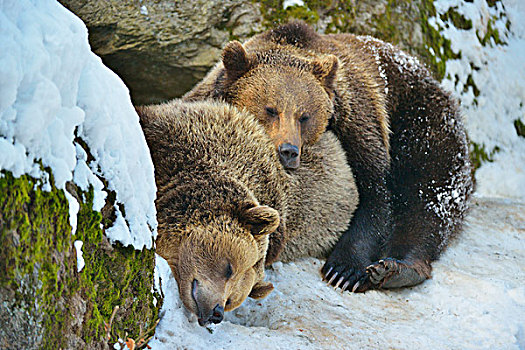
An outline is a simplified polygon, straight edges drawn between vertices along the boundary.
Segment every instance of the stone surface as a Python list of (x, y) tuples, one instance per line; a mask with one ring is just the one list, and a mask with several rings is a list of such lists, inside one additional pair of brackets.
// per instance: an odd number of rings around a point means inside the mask
[(222, 46), (233, 38), (245, 39), (254, 33), (262, 30), (262, 17), (259, 5), (245, 0), (209, 1), (205, 0), (189, 1), (146, 0), (142, 1), (100, 0), (83, 1), (77, 0), (61, 0), (60, 2), (83, 20), (88, 27), (90, 43), (94, 52), (101, 56), (104, 63), (119, 75), (130, 89), (132, 98), (135, 104), (145, 104), (170, 99), (181, 95), (199, 81), (220, 57)]
[(432, 36), (425, 21), (431, 15), (435, 13), (431, 1), (422, 0), (400, 1), (315, 0), (305, 1), (305, 6), (294, 6), (283, 9), (282, 1), (268, 0), (257, 1), (245, 0), (208, 1), (204, 0), (188, 1), (148, 0), (137, 1), (129, 0), (60, 0), (60, 2), (83, 20), (88, 27), (90, 44), (94, 52), (102, 58), (104, 63), (120, 76), (130, 89), (134, 104), (154, 103), (178, 97), (193, 87), (220, 58), (222, 47), (230, 40), (237, 39), (242, 41), (257, 33), (294, 18), (304, 19), (321, 32), (349, 32), (372, 35), (395, 44), (413, 54), (417, 54), (432, 67), (432, 61), (425, 43)]
[[(102, 215), (92, 210), (93, 193), (77, 192), (73, 185), (68, 186), (81, 204), (76, 234), (72, 236), (68, 218), (69, 214), (68, 203), (62, 191), (53, 186), (50, 191), (40, 190), (38, 181), (24, 175), (16, 180), (9, 172), (1, 171), (0, 176), (0, 286), (0, 349), (110, 349), (110, 344), (127, 335), (138, 340), (139, 334), (153, 325), (157, 318), (162, 301), (158, 293), (153, 294), (155, 257), (153, 251), (145, 249), (140, 251), (119, 244), (111, 245), (103, 232)], [(76, 239), (84, 242), (82, 249), (86, 265), (81, 271), (77, 272), (76, 253), (73, 243)], [(109, 333), (105, 325), (110, 321), (113, 310), (118, 305)]]

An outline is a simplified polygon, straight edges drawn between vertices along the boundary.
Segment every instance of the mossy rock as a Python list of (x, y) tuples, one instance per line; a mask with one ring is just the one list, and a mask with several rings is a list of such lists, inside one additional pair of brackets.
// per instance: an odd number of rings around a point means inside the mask
[[(251, 36), (294, 18), (304, 20), (323, 33), (348, 32), (359, 34), (367, 34), (397, 45), (408, 52), (420, 56), (439, 79), (443, 78), (446, 59), (457, 57), (450, 48), (450, 43), (434, 28), (428, 23), (428, 18), (437, 16), (432, 0), (304, 0), (304, 6), (293, 6), (283, 9), (283, 0), (253, 0), (203, 1), (175, 4), (171, 1), (165, 0), (136, 2), (131, 0), (92, 0), (88, 1), (70, 0), (60, 0), (61, 3), (81, 18), (88, 27), (90, 44), (94, 52), (101, 56), (105, 64), (118, 74), (130, 88), (132, 98), (135, 104), (152, 103), (178, 97), (193, 87), (220, 58), (221, 48), (231, 39), (245, 40)], [(464, 27), (469, 23), (452, 10), (440, 17)], [(486, 40), (498, 35), (492, 31), (484, 34)]]
[[(436, 10), (431, 0), (315, 0), (304, 0), (305, 6), (293, 6), (283, 10), (283, 0), (261, 0), (262, 13), (264, 14), (266, 27), (270, 27), (281, 23), (285, 23), (292, 18), (302, 19), (311, 24), (318, 30), (327, 33), (342, 33), (347, 32), (362, 35), (371, 35), (387, 42), (397, 45), (409, 53), (420, 57), (433, 72), (437, 79), (443, 78), (445, 70), (445, 63), (447, 59), (456, 57), (450, 49), (450, 42), (441, 36), (439, 32), (428, 23), (428, 18), (436, 16)], [(457, 13), (450, 13), (451, 17), (458, 18)]]
[[(107, 349), (121, 337), (138, 337), (142, 330), (150, 329), (157, 319), (161, 300), (157, 292), (153, 295), (155, 255), (152, 250), (137, 250), (117, 244), (110, 244), (104, 234), (101, 214), (92, 210), (93, 191), (72, 193), (81, 201), (76, 234), (71, 234), (68, 204), (63, 191), (55, 188), (52, 184), (49, 192), (40, 189), (39, 181), (27, 176), (15, 178), (8, 172), (2, 172), (0, 180), (0, 241), (2, 245), (0, 254), (0, 349)], [(82, 248), (85, 265), (81, 272), (77, 272), (76, 251), (73, 244), (77, 239), (83, 242)], [(118, 306), (109, 333), (106, 326), (116, 306)], [(75, 186), (69, 184), (68, 188), (75, 190)], [(154, 298), (158, 301), (155, 307)]]

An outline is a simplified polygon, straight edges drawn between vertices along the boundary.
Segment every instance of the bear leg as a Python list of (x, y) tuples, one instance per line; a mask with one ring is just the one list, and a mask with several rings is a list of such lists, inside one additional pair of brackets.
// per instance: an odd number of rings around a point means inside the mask
[[(350, 291), (356, 282), (366, 275), (366, 267), (387, 254), (386, 247), (389, 243), (393, 227), (392, 194), (387, 184), (390, 167), (389, 151), (379, 127), (372, 127), (379, 123), (363, 111), (353, 108), (350, 113), (347, 109), (336, 110), (335, 114), (339, 117), (331, 119), (329, 128), (336, 134), (346, 152), (347, 160), (353, 172), (359, 195), (359, 204), (350, 223), (327, 260), (321, 272), (326, 280), (335, 287), (345, 284)], [(369, 94), (357, 94), (354, 98), (361, 98), (360, 101), (347, 101), (336, 105), (345, 105), (352, 106), (369, 104)]]
[(370, 215), (375, 211), (368, 206), (373, 201), (363, 201), (360, 205), (355, 213), (350, 226), (337, 243), (322, 269), (323, 279), (336, 288), (344, 286), (344, 289), (352, 289), (356, 283), (366, 277), (366, 267), (383, 256), (384, 252), (389, 241), (389, 234), (383, 235), (379, 233), (382, 231), (389, 231), (380, 229), (374, 224), (374, 220), (370, 220), (371, 216), (376, 218), (383, 217), (383, 223), (388, 223), (386, 226), (390, 225), (390, 210), (386, 210), (380, 215)]

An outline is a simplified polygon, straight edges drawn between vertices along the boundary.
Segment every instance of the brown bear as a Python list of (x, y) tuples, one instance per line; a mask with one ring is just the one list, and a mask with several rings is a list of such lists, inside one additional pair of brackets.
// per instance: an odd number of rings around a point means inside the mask
[(308, 255), (326, 257), (348, 225), (358, 202), (357, 188), (340, 143), (332, 133), (325, 133), (316, 145), (303, 150), (303, 167), (296, 173), (288, 174), (280, 163), (270, 138), (254, 117), (229, 105), (215, 102), (184, 103), (174, 101), (161, 105), (136, 108), (154, 164), (157, 192), (158, 237), (156, 241), (157, 253), (167, 260), (177, 281), (181, 298), (187, 309), (197, 316), (200, 325), (221, 322), (224, 312), (238, 307), (247, 297), (262, 298), (273, 289), (272, 284), (264, 281), (264, 265), (272, 263), (284, 248), (282, 256), (289, 260)]
[(348, 229), (338, 242), (322, 270), (324, 276), (332, 285), (359, 292), (374, 288), (389, 288), (416, 285), (431, 276), (431, 261), (437, 259), (450, 238), (460, 229), (467, 207), (467, 199), (472, 190), (471, 168), (466, 136), (457, 104), (417, 59), (386, 43), (370, 37), (347, 34), (319, 34), (302, 22), (295, 21), (253, 37), (243, 45), (235, 40), (224, 48), (222, 61), (191, 91), (184, 96), (183, 100), (218, 99), (246, 109), (258, 119), (272, 138), (283, 165), (290, 169), (298, 169), (304, 146), (314, 144), (326, 130), (332, 130), (341, 141), (358, 187), (360, 204)]

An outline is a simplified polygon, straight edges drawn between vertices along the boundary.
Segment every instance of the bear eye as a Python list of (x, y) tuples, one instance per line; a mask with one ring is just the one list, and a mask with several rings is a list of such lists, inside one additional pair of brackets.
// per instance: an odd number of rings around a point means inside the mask
[(266, 107), (265, 110), (268, 115), (272, 117), (276, 117), (278, 116), (278, 112), (275, 108), (271, 107)]
[(310, 115), (305, 113), (303, 114), (302, 114), (299, 120), (300, 123), (303, 123), (309, 120), (310, 119)]
[(227, 279), (231, 278), (231, 277), (233, 274), (233, 270), (231, 265), (228, 261), (228, 265), (227, 266), (225, 275)]

